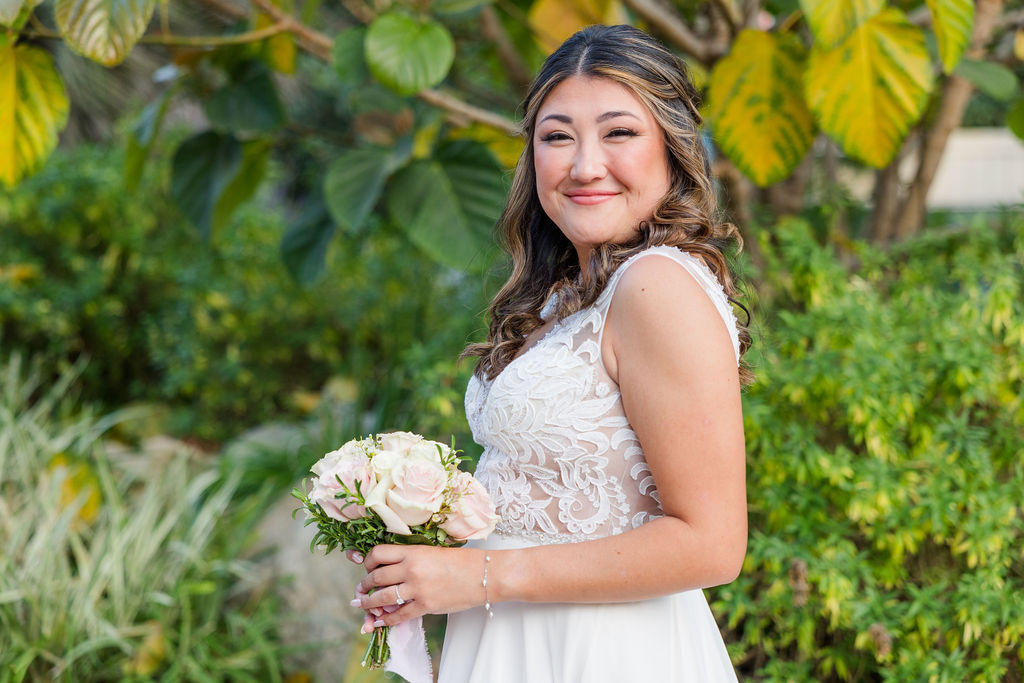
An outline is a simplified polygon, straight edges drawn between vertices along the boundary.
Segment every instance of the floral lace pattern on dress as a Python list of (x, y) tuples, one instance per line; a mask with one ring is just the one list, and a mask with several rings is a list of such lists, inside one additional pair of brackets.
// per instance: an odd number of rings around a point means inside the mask
[(618, 268), (595, 303), (555, 323), (545, 336), (510, 363), (492, 382), (471, 377), (465, 399), (468, 421), (475, 440), (484, 448), (475, 476), (487, 488), (502, 519), (495, 531), (500, 534), (522, 536), (544, 543), (575, 542), (617, 534), (662, 515), (658, 493), (637, 438), (625, 416), (618, 387), (608, 375), (601, 358), (601, 339), (606, 315), (617, 284), (625, 270), (638, 259), (656, 254), (671, 258), (685, 268), (711, 298), (729, 331), (738, 361), (739, 351), (736, 321), (719, 281), (697, 257), (672, 247), (660, 246), (636, 254)]

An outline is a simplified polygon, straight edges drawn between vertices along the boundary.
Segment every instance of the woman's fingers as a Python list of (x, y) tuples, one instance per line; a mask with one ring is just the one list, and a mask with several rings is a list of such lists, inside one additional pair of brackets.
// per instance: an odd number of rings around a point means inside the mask
[(363, 554), (356, 550), (350, 550), (345, 551), (346, 558), (352, 562), (356, 564), (362, 564), (365, 558), (364, 558)]
[(414, 603), (409, 603), (400, 607), (393, 612), (387, 613), (375, 619), (371, 625), (375, 628), (386, 626), (393, 626), (404, 621), (420, 616), (424, 613), (416, 607)]
[[(370, 594), (376, 589), (394, 585), (407, 579), (405, 568), (400, 565), (392, 565), (388, 564), (379, 566), (375, 569), (371, 570), (367, 574), (357, 586), (356, 593), (360, 592)], [(399, 602), (396, 600), (391, 600), (389, 604)]]
[(368, 572), (375, 570), (378, 566), (389, 564), (394, 564), (403, 560), (405, 555), (405, 547), (397, 545), (378, 545), (373, 548), (364, 559), (362, 563)]

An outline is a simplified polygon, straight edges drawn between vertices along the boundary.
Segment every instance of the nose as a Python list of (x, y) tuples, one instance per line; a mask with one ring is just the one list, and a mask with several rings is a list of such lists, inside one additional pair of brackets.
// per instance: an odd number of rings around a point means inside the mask
[(570, 178), (577, 183), (584, 184), (598, 180), (604, 177), (607, 171), (605, 163), (604, 153), (599, 144), (593, 143), (578, 144), (570, 174)]

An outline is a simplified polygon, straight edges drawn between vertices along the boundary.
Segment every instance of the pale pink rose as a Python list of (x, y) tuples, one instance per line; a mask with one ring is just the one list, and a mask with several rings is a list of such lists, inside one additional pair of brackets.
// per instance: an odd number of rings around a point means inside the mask
[(381, 434), (379, 436), (380, 446), (381, 450), (398, 452), (403, 454), (408, 451), (411, 446), (425, 439), (421, 436), (413, 433), (400, 431)]
[(378, 481), (372, 492), (365, 499), (366, 507), (370, 508), (380, 517), (388, 531), (400, 535), (411, 535), (411, 529), (387, 503), (388, 493), (393, 485), (390, 473)]
[(387, 504), (407, 525), (411, 526), (425, 523), (442, 505), (449, 476), (447, 471), (441, 464), (439, 458), (423, 457), (409, 457), (396, 465), (392, 471), (393, 486), (387, 495)]
[(456, 540), (481, 540), (486, 538), (494, 528), (500, 517), (495, 512), (495, 507), (486, 490), (470, 473), (460, 472), (453, 487), (455, 496), (446, 519), (439, 527)]
[(376, 482), (369, 459), (363, 449), (355, 442), (349, 442), (337, 450), (329, 453), (312, 466), (311, 470), (316, 476), (309, 497), (312, 502), (320, 505), (326, 515), (339, 521), (347, 521), (363, 517), (366, 513), (365, 508), (352, 502), (345, 496), (338, 498), (336, 494), (343, 493), (346, 487), (354, 494), (358, 487), (364, 497), (370, 494), (375, 487)]

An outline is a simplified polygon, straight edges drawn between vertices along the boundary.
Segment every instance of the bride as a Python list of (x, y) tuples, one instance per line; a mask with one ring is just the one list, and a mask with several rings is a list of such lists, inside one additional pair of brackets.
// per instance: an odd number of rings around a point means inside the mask
[[(465, 401), (473, 437), (485, 448), (475, 474), (493, 497), (502, 520), (489, 539), (459, 548), (384, 545), (359, 558), (368, 572), (358, 588), (367, 617), (367, 627), (394, 624), (428, 613), (449, 613), (439, 679), (448, 682), (736, 681), (729, 657), (701, 589), (733, 581), (740, 570), (746, 547), (745, 457), (740, 388), (751, 376), (740, 360), (750, 338), (733, 314), (729, 298), (735, 291), (723, 251), (738, 238), (735, 227), (718, 221), (706, 155), (700, 137), (696, 93), (678, 59), (648, 35), (629, 26), (592, 26), (572, 36), (547, 60), (525, 99), (523, 129), (527, 140), (498, 230), (512, 259), (512, 275), (492, 303), (488, 340), (465, 351), (478, 359)], [(378, 608), (403, 605), (388, 615)]]

